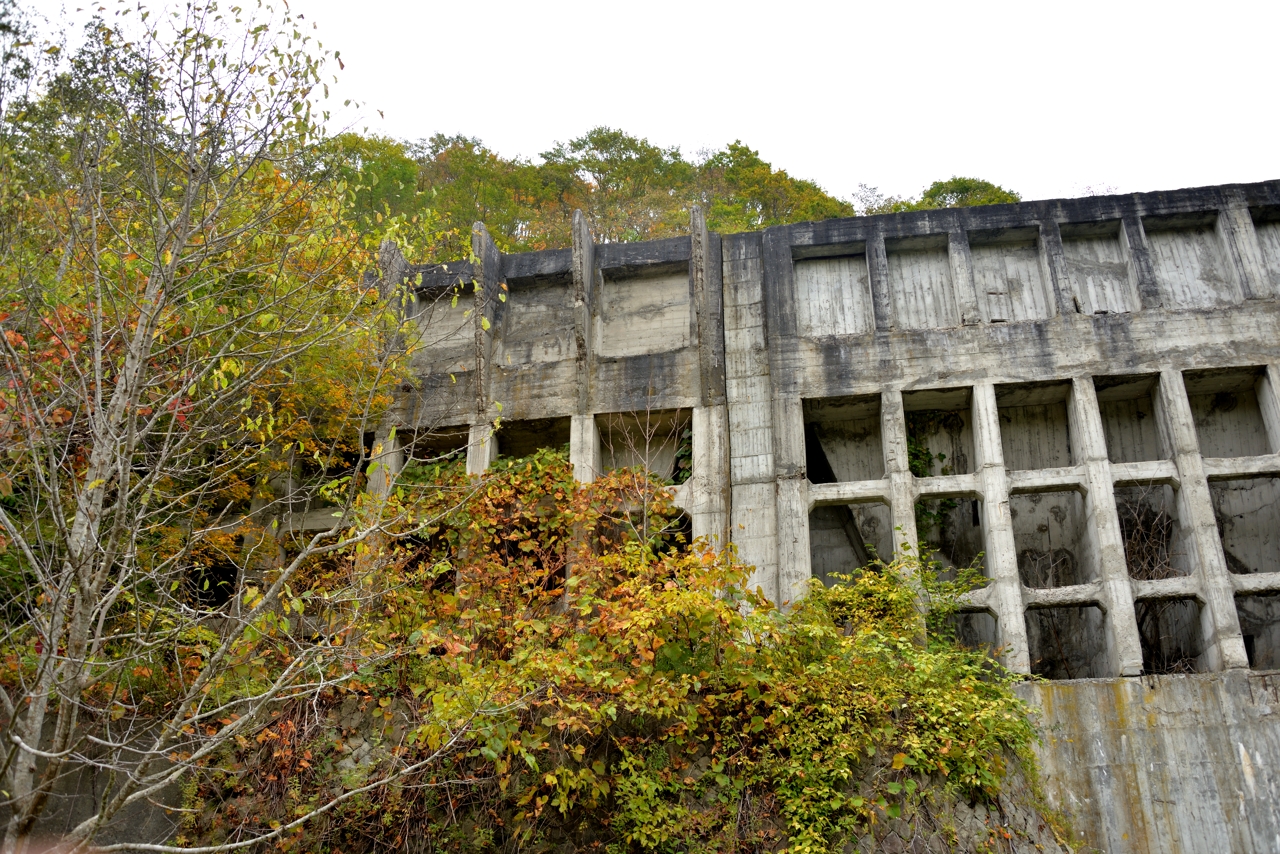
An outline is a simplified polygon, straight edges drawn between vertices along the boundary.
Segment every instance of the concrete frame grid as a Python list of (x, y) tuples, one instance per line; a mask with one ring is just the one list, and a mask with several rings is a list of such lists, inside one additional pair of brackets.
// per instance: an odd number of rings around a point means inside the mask
[[(1094, 605), (1105, 615), (1107, 674), (1137, 676), (1144, 665), (1135, 602), (1191, 597), (1201, 609), (1204, 670), (1248, 666), (1233, 596), (1280, 590), (1280, 574), (1231, 575), (1218, 537), (1208, 481), (1274, 473), (1277, 438), (1271, 434), (1270, 457), (1204, 461), (1180, 370), (1267, 365), (1258, 400), (1269, 434), (1277, 433), (1275, 365), (1280, 353), (1280, 182), (835, 220), (723, 236), (713, 233), (695, 208), (689, 237), (634, 244), (596, 244), (584, 215), (574, 215), (572, 249), (503, 256), (480, 223), (473, 230), (472, 261), (424, 267), (401, 264), (391, 274), (417, 280), (418, 300), (474, 282), (472, 332), (447, 338), (453, 348), (419, 357), (422, 385), (447, 394), (407, 396), (398, 419), (402, 435), (424, 425), (459, 425), (469, 431), (468, 472), (479, 474), (496, 458), (495, 421), (565, 419), (576, 478), (589, 482), (604, 467), (598, 418), (645, 411), (689, 411), (693, 427), (693, 474), (675, 498), (691, 517), (695, 535), (735, 544), (742, 559), (757, 568), (751, 582), (781, 605), (801, 599), (811, 583), (808, 513), (821, 505), (878, 501), (890, 507), (896, 545), (917, 543), (913, 505), (924, 497), (981, 500), (981, 531), (990, 583), (968, 603), (995, 616), (1006, 665), (1030, 673), (1027, 610)], [(1010, 499), (1065, 490), (1081, 495), (1090, 578), (1066, 587), (1030, 588), (1021, 583)], [(806, 467), (804, 402), (878, 394), (885, 474), (879, 480), (812, 485)], [(1178, 518), (1189, 534), (1191, 575), (1152, 581), (1130, 579), (1114, 490), (1136, 484), (1167, 484), (1175, 489)], [(1067, 409), (1073, 465), (1051, 469), (1014, 470), (1005, 465), (997, 394), (1004, 386), (1065, 381), (1071, 385)], [(908, 469), (904, 393), (969, 388), (974, 465), (968, 473), (915, 479)], [(1156, 407), (1165, 454), (1158, 462), (1124, 463), (1110, 461), (1093, 376), (1159, 375)], [(513, 345), (533, 334), (542, 345), (554, 338), (554, 355), (510, 364)], [(529, 331), (523, 311), (555, 327)], [(435, 381), (450, 358), (449, 387)], [(687, 296), (672, 286), (687, 275)]]
[[(1031, 673), (1025, 613), (1034, 608), (1095, 605), (1106, 614), (1109, 676), (1135, 676), (1143, 673), (1143, 657), (1135, 611), (1137, 601), (1189, 598), (1201, 605), (1206, 670), (1249, 667), (1234, 600), (1236, 595), (1280, 592), (1280, 571), (1238, 576), (1228, 571), (1209, 490), (1209, 481), (1280, 474), (1280, 365), (1266, 365), (1258, 396), (1272, 454), (1252, 457), (1203, 458), (1181, 370), (1160, 370), (1155, 405), (1165, 459), (1138, 463), (1112, 463), (1109, 458), (1093, 376), (1072, 377), (1068, 411), (1074, 466), (1012, 471), (1005, 467), (995, 384), (987, 381), (970, 387), (976, 472), (918, 479), (906, 466), (907, 429), (901, 389), (881, 393), (881, 422), (885, 477), (875, 480), (802, 485), (804, 511), (783, 522), (807, 542), (809, 513), (821, 506), (877, 502), (889, 504), (894, 522), (896, 555), (916, 551), (915, 503), (924, 498), (969, 498), (981, 500), (988, 585), (966, 596), (967, 609), (990, 612), (996, 617), (1003, 663), (1017, 673)], [(1060, 587), (1032, 588), (1021, 583), (1009, 506), (1011, 495), (1075, 490), (1085, 497), (1086, 530), (1097, 562), (1091, 582)], [(1155, 581), (1130, 578), (1115, 497), (1117, 487), (1173, 485), (1180, 517), (1192, 531), (1194, 573)], [(809, 553), (800, 549), (790, 559), (804, 564), (799, 576), (808, 569)]]
[[(675, 495), (699, 536), (734, 545), (763, 593), (784, 606), (806, 595), (816, 571), (856, 565), (859, 524), (809, 528), (815, 507), (871, 504), (882, 550), (889, 518), (896, 547), (917, 542), (915, 503), (922, 499), (977, 499), (982, 512), (965, 527), (966, 548), (982, 546), (989, 583), (970, 595), (967, 607), (993, 615), (1004, 662), (1016, 673), (1033, 672), (1031, 641), (1044, 642), (1042, 609), (1089, 607), (1088, 676), (1023, 681), (1015, 691), (1041, 712), (1040, 772), (1048, 801), (1072, 814), (1084, 842), (1112, 852), (1273, 851), (1280, 836), (1280, 742), (1274, 709), (1280, 708), (1280, 630), (1280, 289), (1280, 180), (1253, 184), (850, 218), (720, 236), (694, 210), (689, 236), (633, 244), (595, 244), (584, 216), (574, 216), (572, 248), (503, 256), (480, 224), (473, 229), (472, 260), (415, 267), (388, 251), (381, 282), (411, 282), (422, 338), (411, 357), (416, 378), (379, 436), (379, 487), (408, 455), (404, 443), (466, 435), (468, 472), (484, 472), (513, 431), (554, 422), (555, 445), (568, 439), (575, 478), (590, 481), (608, 465), (601, 428), (637, 413), (688, 412), (693, 429), (693, 476)], [(908, 410), (957, 389), (967, 394), (961, 438), (967, 457), (952, 473), (916, 478), (908, 466)], [(1134, 578), (1125, 552), (1135, 526), (1133, 498), (1152, 486), (1174, 528), (1161, 571)], [(1144, 614), (1157, 602), (1176, 603), (1175, 643), (1202, 673), (1144, 674)], [(1058, 586), (1036, 587), (1025, 554), (1064, 545), (1073, 562)], [(805, 436), (833, 424), (820, 440), (828, 471), (809, 471)], [(1268, 647), (1251, 670), (1241, 617)], [(1066, 520), (1041, 542), (1031, 535), (1057, 508)], [(443, 310), (448, 296), (469, 296), (473, 313)]]

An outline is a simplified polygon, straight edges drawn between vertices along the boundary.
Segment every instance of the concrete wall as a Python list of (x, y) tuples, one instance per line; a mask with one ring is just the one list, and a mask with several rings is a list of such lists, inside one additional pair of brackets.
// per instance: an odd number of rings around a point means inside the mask
[(1280, 675), (1231, 673), (1032, 683), (1019, 687), (1022, 698), (1039, 709), (1042, 743), (1038, 749), (1043, 787), (1050, 802), (1072, 816), (1080, 840), (1103, 851), (1145, 854), (1203, 854), (1207, 852), (1276, 852), (1280, 845), (1280, 729), (1274, 718), (1280, 711)]
[[(577, 475), (586, 480), (636, 454), (603, 453), (602, 425), (651, 413), (685, 413), (693, 429), (693, 476), (677, 495), (698, 534), (735, 542), (763, 591), (785, 604), (810, 587), (919, 540), (956, 564), (977, 561), (990, 583), (970, 597), (961, 635), (993, 648), (1011, 670), (1056, 680), (1121, 679), (1027, 688), (1033, 700), (1087, 715), (1094, 691), (1138, 691), (1151, 674), (1206, 673), (1188, 699), (1187, 731), (1217, 728), (1245, 671), (1280, 667), (1280, 181), (1135, 195), (1038, 202), (803, 223), (724, 237), (709, 232), (696, 210), (688, 238), (623, 245), (595, 244), (581, 216), (575, 220), (573, 249), (503, 256), (477, 225), (471, 262), (409, 269), (425, 345), (414, 363), (419, 376), (399, 408), (399, 435), (417, 437), (449, 429), (470, 431), (470, 469), (481, 472), (508, 436), (543, 436), (531, 425), (564, 423)], [(1116, 851), (1171, 849), (1183, 828), (1162, 812), (1142, 821), (1142, 845), (1104, 834), (1106, 798), (1079, 803), (1089, 832)], [(927, 477), (912, 474), (907, 453), (915, 445), (938, 455)], [(1260, 714), (1249, 724), (1258, 739), (1274, 737), (1271, 718)], [(1250, 807), (1279, 822), (1280, 809), (1259, 797)], [(1237, 754), (1219, 751), (1202, 762), (1227, 769)], [(1068, 761), (1069, 749), (1054, 741), (1045, 764)], [(1096, 724), (1117, 739), (1128, 731), (1115, 721)], [(665, 444), (652, 457), (665, 466), (672, 453)], [(505, 425), (493, 442), (489, 426), (500, 415)]]

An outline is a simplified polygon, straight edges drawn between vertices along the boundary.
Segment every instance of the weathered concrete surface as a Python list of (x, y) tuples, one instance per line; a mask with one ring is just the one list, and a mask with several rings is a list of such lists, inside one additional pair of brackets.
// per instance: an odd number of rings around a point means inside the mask
[(1041, 712), (1040, 727), (1043, 741), (1038, 750), (1043, 788), (1050, 803), (1068, 813), (1082, 842), (1112, 854), (1261, 854), (1280, 851), (1280, 674), (1234, 671), (1225, 673), (1029, 683), (1018, 686), (1020, 696)]
[[(1271, 723), (1271, 680), (1247, 672), (1280, 666), (1280, 180), (1253, 184), (838, 219), (721, 236), (694, 210), (689, 237), (634, 244), (595, 244), (583, 217), (575, 217), (573, 249), (501, 256), (478, 226), (471, 261), (424, 267), (388, 266), (385, 274), (413, 279), (421, 343), (397, 428), (416, 448), (431, 431), (470, 432), (469, 471), (481, 471), (500, 453), (537, 439), (568, 444), (577, 475), (586, 480), (624, 458), (600, 444), (610, 424), (662, 417), (692, 424), (692, 477), (676, 494), (698, 534), (733, 541), (764, 593), (783, 604), (803, 596), (814, 576), (825, 580), (917, 543), (956, 563), (978, 560), (990, 582), (967, 601), (962, 636), (997, 651), (1009, 669), (1062, 681), (1026, 685), (1023, 696), (1046, 710), (1046, 782), (1096, 846), (1113, 851), (1280, 851), (1270, 769), (1280, 768), (1280, 743)], [(663, 439), (645, 451), (665, 468), (672, 456)]]

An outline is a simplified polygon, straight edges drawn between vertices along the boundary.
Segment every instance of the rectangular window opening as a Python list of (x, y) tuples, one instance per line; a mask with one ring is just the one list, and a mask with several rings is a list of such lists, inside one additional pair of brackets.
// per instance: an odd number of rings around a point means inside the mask
[(1210, 482), (1210, 493), (1228, 570), (1234, 574), (1280, 572), (1280, 477), (1271, 476)]
[(1190, 575), (1192, 570), (1194, 550), (1188, 534), (1183, 528), (1178, 515), (1176, 493), (1168, 484), (1151, 483), (1117, 488), (1114, 492), (1125, 551), (1126, 563), (1130, 577), (1139, 580), (1155, 580)]
[(998, 624), (997, 619), (991, 612), (984, 610), (976, 611), (961, 611), (948, 618), (948, 630), (952, 632), (957, 645), (965, 649), (980, 650), (992, 656), (999, 645)]
[(1095, 578), (1095, 556), (1086, 532), (1087, 521), (1083, 494), (1075, 491), (1056, 491), (1014, 495), (1009, 500), (1020, 579), (1025, 586), (1033, 588), (1055, 588), (1087, 583)]
[(1068, 412), (1071, 389), (1071, 382), (1056, 382), (997, 386), (996, 393), (1005, 465), (1009, 470), (1023, 470), (1065, 467), (1073, 464)]
[(877, 502), (815, 507), (809, 517), (811, 575), (829, 586), (845, 581), (839, 576), (847, 576), (878, 559), (891, 561), (894, 551), (892, 514), (889, 505)]
[(678, 485), (684, 483), (692, 473), (692, 414), (689, 409), (614, 413), (595, 416), (601, 444), (601, 463), (604, 471), (638, 467), (646, 469), (658, 478)]
[(1033, 609), (1027, 612), (1026, 619), (1032, 673), (1043, 678), (1054, 680), (1101, 678), (1109, 675), (1107, 661), (1105, 615), (1096, 604)]
[(1184, 372), (1184, 380), (1191, 407), (1202, 456), (1214, 458), (1248, 457), (1271, 453), (1258, 397), (1258, 385), (1265, 380), (1265, 369), (1258, 367), (1253, 368)]
[[(918, 478), (967, 474), (972, 471), (973, 441), (971, 426), (972, 390), (968, 387), (956, 389), (912, 391), (903, 393), (908, 449), (908, 463), (911, 473)], [(946, 566), (983, 566), (984, 543), (981, 502), (971, 496), (924, 498), (915, 505), (917, 534), (924, 547)]]
[(1093, 377), (1101, 415), (1109, 460), (1114, 463), (1129, 463), (1167, 459), (1170, 455), (1161, 438), (1154, 397), (1157, 393), (1158, 376), (1153, 375)]
[(499, 456), (514, 459), (526, 457), (545, 449), (567, 449), (570, 439), (571, 419), (567, 417), (555, 418), (503, 421), (496, 434)]
[(806, 467), (809, 480), (814, 484), (876, 480), (883, 478), (885, 470), (882, 441), (880, 395), (804, 401)]
[(1255, 670), (1280, 670), (1280, 593), (1269, 593), (1236, 596), (1237, 612), (1250, 667)]
[(1135, 613), (1140, 637), (1144, 672), (1150, 674), (1173, 674), (1198, 672), (1204, 669), (1202, 656), (1204, 651), (1201, 605), (1195, 599), (1187, 597), (1153, 600), (1142, 600), (1135, 603)]

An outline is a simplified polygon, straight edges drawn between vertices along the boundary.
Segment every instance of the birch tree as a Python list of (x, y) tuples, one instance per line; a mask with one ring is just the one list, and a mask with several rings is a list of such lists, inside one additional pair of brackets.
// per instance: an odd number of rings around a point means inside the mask
[[(363, 439), (377, 429), (399, 369), (398, 301), (361, 282), (371, 257), (343, 217), (349, 189), (338, 182), (318, 183), (297, 165), (321, 132), (328, 55), (288, 10), (223, 8), (213, 2), (191, 2), (176, 8), (119, 7), (111, 18), (95, 20), (85, 49), (62, 63), (57, 45), (37, 44), (10, 26), (6, 48), (0, 187), (0, 581), (2, 585), (0, 804), (8, 814), (0, 851), (26, 851), (61, 780), (90, 766), (107, 784), (64, 843), (82, 851), (130, 805), (150, 800), (262, 724), (276, 703), (315, 695), (344, 677), (344, 630), (366, 594), (357, 578), (322, 601), (305, 595), (298, 575), (326, 557), (367, 547), (385, 527), (378, 503), (365, 500), (363, 475), (379, 446)], [(267, 834), (268, 839), (353, 794), (348, 791)], [(171, 846), (120, 844), (101, 849), (177, 850)], [(33, 56), (51, 63), (39, 78)]]

